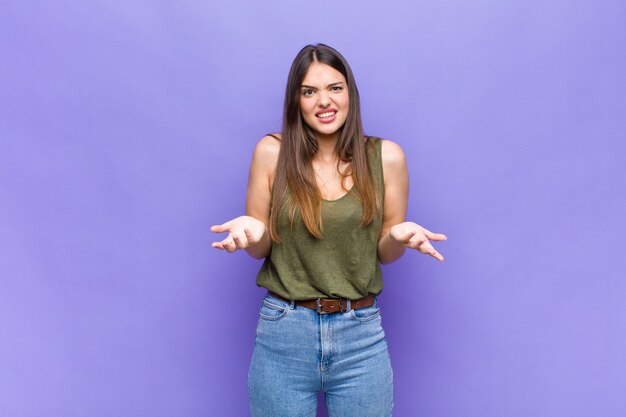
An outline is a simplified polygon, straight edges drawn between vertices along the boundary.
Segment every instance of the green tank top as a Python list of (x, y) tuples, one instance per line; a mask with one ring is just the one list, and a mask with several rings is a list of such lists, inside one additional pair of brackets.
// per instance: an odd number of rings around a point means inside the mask
[[(365, 296), (369, 293), (378, 294), (382, 291), (383, 285), (381, 268), (377, 255), (377, 246), (382, 226), (382, 211), (379, 210), (373, 222), (366, 227), (360, 227), (362, 206), (354, 194), (359, 192), (354, 187), (347, 194), (334, 201), (322, 200), (323, 236), (319, 239), (314, 237), (297, 217), (293, 229), (289, 225), (286, 210), (282, 210), (277, 223), (281, 239), (280, 243), (273, 242), (270, 253), (266, 258), (257, 276), (257, 285), (268, 289), (288, 299), (303, 300), (322, 298), (343, 298), (356, 299)], [(384, 196), (384, 187), (380, 138), (368, 137), (367, 142), (368, 156), (371, 174), (382, 204)]]

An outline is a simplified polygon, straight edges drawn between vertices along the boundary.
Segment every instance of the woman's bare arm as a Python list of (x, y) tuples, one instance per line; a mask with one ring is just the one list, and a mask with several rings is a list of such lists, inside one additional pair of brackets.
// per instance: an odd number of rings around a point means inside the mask
[(251, 163), (247, 190), (245, 215), (238, 217), (218, 226), (214, 226), (210, 229), (215, 233), (229, 232), (228, 236), (220, 242), (214, 242), (212, 246), (219, 249), (223, 249), (232, 252), (239, 249), (244, 249), (253, 257), (260, 259), (268, 255), (271, 248), (271, 241), (268, 231), (268, 227), (270, 211), (271, 189), (280, 147), (280, 141), (271, 136), (265, 136), (256, 144)]
[(408, 202), (408, 193), (409, 189), (408, 172), (405, 155), (400, 146), (392, 141), (384, 140), (382, 144), (382, 156), (385, 191), (385, 195), (383, 203), (383, 222), (381, 236), (378, 243), (378, 256), (381, 264), (388, 264), (400, 258), (407, 247), (419, 250), (422, 254), (429, 254), (442, 262), (443, 258), (432, 246), (428, 240), (446, 240), (446, 235), (433, 233), (419, 225), (415, 223), (406, 221), (406, 214)]

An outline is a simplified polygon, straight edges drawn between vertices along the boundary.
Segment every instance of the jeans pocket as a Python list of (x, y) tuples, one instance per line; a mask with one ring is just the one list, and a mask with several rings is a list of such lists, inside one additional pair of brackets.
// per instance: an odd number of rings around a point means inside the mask
[(281, 304), (273, 300), (268, 300), (267, 298), (263, 300), (261, 308), (259, 314), (260, 318), (265, 320), (272, 321), (278, 320), (285, 316), (289, 308), (289, 305)]
[(380, 316), (380, 309), (376, 303), (371, 306), (359, 309), (351, 309), (351, 317), (356, 320), (362, 322), (369, 321), (375, 319)]

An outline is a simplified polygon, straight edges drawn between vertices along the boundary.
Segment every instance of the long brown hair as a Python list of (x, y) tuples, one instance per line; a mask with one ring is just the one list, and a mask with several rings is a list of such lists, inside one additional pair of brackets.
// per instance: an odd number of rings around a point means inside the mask
[(288, 77), (285, 97), (281, 146), (273, 185), (272, 208), (269, 221), (269, 234), (274, 241), (280, 241), (278, 230), (279, 215), (284, 203), (288, 213), (289, 222), (292, 227), (298, 214), (311, 234), (319, 239), (322, 235), (323, 227), (321, 214), (322, 200), (320, 191), (315, 179), (312, 160), (319, 148), (315, 133), (304, 121), (301, 114), (300, 101), (301, 84), (311, 64), (317, 62), (328, 65), (341, 73), (346, 79), (349, 97), (349, 106), (347, 118), (341, 130), (335, 149), (338, 159), (338, 169), (340, 161), (349, 162), (349, 167), (346, 172), (341, 173), (344, 178), (351, 175), (357, 192), (353, 193), (362, 205), (361, 227), (367, 226), (373, 221), (377, 213), (378, 197), (371, 176), (361, 118), (359, 94), (353, 74), (346, 60), (338, 51), (324, 44), (306, 45), (294, 59)]

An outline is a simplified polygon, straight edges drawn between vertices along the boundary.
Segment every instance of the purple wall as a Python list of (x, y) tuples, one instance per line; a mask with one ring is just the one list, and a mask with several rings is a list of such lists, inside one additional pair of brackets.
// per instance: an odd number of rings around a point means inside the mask
[(351, 63), (361, 91), (366, 132), (398, 141), (407, 153), (411, 178), (410, 218), (450, 238), (437, 246), (447, 259), (443, 264), (412, 252), (384, 270), (386, 287), (380, 299), (395, 375), (395, 417), (618, 417), (626, 411), (626, 264), (624, 251), (626, 101), (626, 4), (622, 1), (426, 1), (305, 3), (288, 1), (251, 2), (155, 1), (132, 2), (88, 1), (7, 1), (0, 10), (0, 415), (15, 417), (247, 416), (246, 378), (262, 291), (253, 284), (260, 263), (241, 253), (231, 255), (211, 249), (209, 227), (242, 213), (248, 165), (255, 142), (265, 133), (279, 130), (286, 77), (292, 58), (306, 43), (325, 42), (339, 49)]

